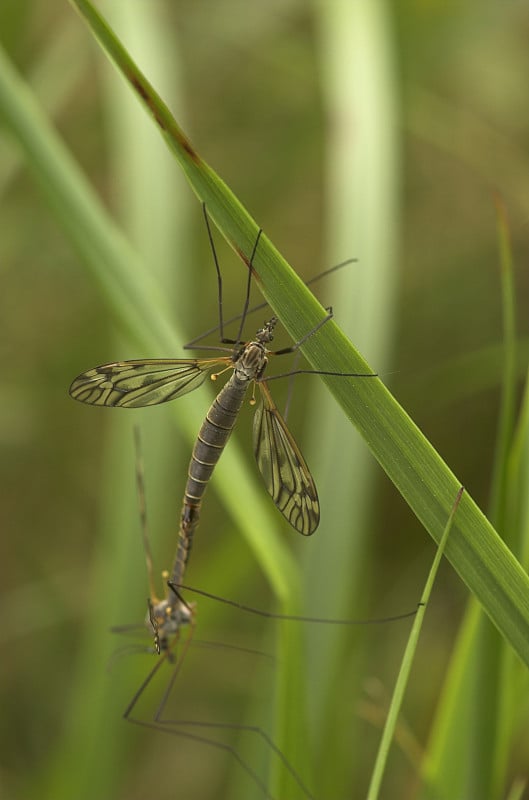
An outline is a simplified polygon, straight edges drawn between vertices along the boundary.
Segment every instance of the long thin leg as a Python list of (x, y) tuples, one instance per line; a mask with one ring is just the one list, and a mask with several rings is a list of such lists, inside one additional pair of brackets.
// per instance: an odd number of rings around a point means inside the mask
[(202, 207), (217, 276), (218, 298), (219, 324), (213, 328), (197, 337), (184, 345), (184, 349), (217, 350), (227, 350), (227, 348), (201, 346), (197, 346), (197, 342), (199, 342), (207, 336), (214, 332), (219, 331), (220, 335), (220, 341), (224, 344), (230, 344), (236, 346), (240, 344), (242, 340), (242, 333), (248, 312), (251, 288), (252, 267), (258, 243), (262, 233), (262, 229), (260, 229), (256, 238), (248, 266), (248, 275), (245, 299), (242, 314), (230, 318), (229, 322), (239, 319), (241, 320), (238, 333), (237, 339), (230, 339), (224, 336), (223, 299), (223, 285), (221, 272), (207, 212), (206, 204), (203, 202)]
[(248, 266), (248, 275), (245, 302), (243, 308), (236, 344), (240, 343), (242, 339), (242, 333), (248, 312), (250, 297), (252, 273), (253, 262), (259, 241), (262, 233), (262, 229), (260, 229), (257, 235)]
[[(348, 259), (323, 271), (305, 282), (305, 286), (310, 286), (319, 280), (348, 265), (357, 261), (357, 259)], [(210, 349), (206, 347), (197, 348), (196, 344), (207, 337), (220, 331), (220, 326), (217, 325), (204, 332), (190, 342), (184, 345), (184, 349)], [(270, 306), (264, 301), (247, 310), (246, 316)], [(244, 315), (240, 313), (224, 321), (224, 325), (228, 325), (239, 320)], [(235, 340), (230, 343), (235, 344)]]
[[(293, 374), (288, 382), (287, 392), (287, 396), (283, 416), (284, 421), (287, 422), (288, 415), (293, 396), (294, 386), (294, 376)], [(295, 372), (297, 365), (300, 362), (301, 354), (299, 350), (294, 356), (293, 367), (292, 372)]]
[(417, 608), (411, 611), (399, 614), (381, 618), (363, 619), (343, 619), (312, 617), (279, 614), (262, 609), (258, 609), (230, 599), (224, 598), (206, 591), (182, 584), (177, 585), (170, 581), (167, 583), (175, 593), (179, 590), (189, 591), (204, 597), (215, 600), (249, 613), (262, 617), (280, 620), (331, 625), (360, 626), (377, 624), (376, 625), (389, 623), (410, 618), (415, 616), (417, 612)]
[[(253, 769), (242, 759), (233, 746), (217, 740), (169, 727), (171, 721), (161, 719), (164, 707), (181, 667), (191, 640), (193, 629), (191, 628), (183, 650), (173, 668), (172, 675), (163, 695), (153, 720), (143, 720), (133, 715), (133, 711), (145, 691), (165, 661), (170, 660), (170, 650), (166, 651), (146, 677), (132, 698), (123, 715), (124, 719), (138, 726), (148, 728), (184, 738), (228, 752), (251, 778), (268, 800), (274, 799), (261, 779)], [(203, 727), (215, 727), (214, 725), (210, 726), (204, 723)], [(173, 647), (177, 645), (177, 639), (174, 640)]]
[[(179, 720), (159, 719), (158, 725), (193, 726), (208, 729), (237, 731), (241, 733), (254, 733), (261, 739), (281, 762), (308, 800), (315, 800), (314, 796), (302, 781), (300, 776), (291, 765), (282, 752), (264, 730), (258, 726), (253, 726), (236, 723), (214, 723)], [(180, 733), (171, 729), (171, 733), (176, 733), (214, 745), (230, 752), (240, 764), (259, 786), (268, 798), (270, 796), (266, 787), (251, 768), (238, 754), (233, 746), (213, 740), (206, 739), (192, 734)]]
[(210, 245), (212, 253), (217, 276), (218, 294), (219, 329), (221, 342), (224, 338), (223, 304), (223, 294), (222, 277), (216, 251), (209, 221), (205, 202), (203, 202), (202, 207)]
[[(280, 759), (284, 766), (309, 800), (314, 800), (312, 795), (304, 784), (301, 778), (282, 752), (261, 727), (231, 723), (202, 722), (179, 719), (167, 719), (162, 716), (168, 700), (173, 690), (179, 670), (191, 641), (193, 629), (190, 629), (183, 651), (162, 696), (161, 701), (154, 717), (154, 722), (162, 725), (189, 726), (210, 729), (228, 729), (257, 734), (268, 746), (273, 753)], [(179, 596), (179, 588), (168, 582), (169, 587)]]
[(268, 375), (261, 381), (256, 381), (259, 382), (268, 383), (273, 380), (285, 378), (300, 374), (307, 374), (324, 376), (345, 377), (353, 377), (370, 378), (379, 377), (377, 373), (347, 373), (331, 371), (327, 371), (304, 369), (298, 369), (300, 370), (295, 370), (284, 373), (280, 373), (272, 376)]
[[(301, 778), (282, 752), (264, 730), (258, 726), (253, 726), (234, 723), (225, 723), (205, 722), (164, 718), (163, 715), (168, 699), (172, 692), (192, 639), (194, 627), (192, 622), (182, 651), (173, 667), (171, 676), (163, 692), (162, 697), (152, 720), (143, 720), (133, 715), (134, 710), (143, 694), (165, 661), (171, 661), (171, 655), (178, 642), (177, 637), (171, 646), (160, 658), (136, 691), (124, 712), (123, 717), (133, 724), (181, 737), (228, 752), (253, 781), (268, 800), (275, 800), (260, 777), (239, 754), (234, 746), (224, 742), (178, 729), (184, 727), (191, 727), (209, 730), (233, 730), (256, 734), (269, 748), (272, 753), (279, 759), (308, 800), (316, 800), (304, 784)], [(178, 592), (177, 586), (173, 591)]]
[(306, 341), (322, 328), (324, 324), (331, 320), (333, 317), (333, 311), (331, 306), (326, 309), (327, 313), (325, 318), (318, 323), (313, 329), (308, 332), (299, 340), (287, 348), (284, 348), (273, 352), (273, 355), (282, 355), (292, 353), (297, 351), (305, 341)]
[[(314, 374), (341, 377), (378, 377), (377, 373), (342, 373), (331, 371), (324, 371), (305, 369), (296, 369), (288, 372), (270, 376), (268, 374), (264, 380), (269, 381), (281, 378), (290, 377), (299, 374)], [(302, 344), (306, 341), (322, 328), (324, 324), (334, 317), (332, 307), (326, 308), (327, 314), (312, 330), (307, 333), (299, 340), (289, 347), (280, 349), (272, 352), (269, 354), (276, 356), (294, 353), (299, 350)]]
[(186, 731), (181, 731), (164, 727), (162, 723), (145, 721), (135, 717), (130, 716), (126, 719), (132, 723), (142, 727), (149, 728), (167, 734), (173, 735), (221, 750), (230, 754), (239, 765), (250, 777), (263, 794), (267, 800), (276, 800), (269, 792), (265, 784), (254, 770), (243, 760), (234, 747), (226, 743), (216, 740), (190, 733)]

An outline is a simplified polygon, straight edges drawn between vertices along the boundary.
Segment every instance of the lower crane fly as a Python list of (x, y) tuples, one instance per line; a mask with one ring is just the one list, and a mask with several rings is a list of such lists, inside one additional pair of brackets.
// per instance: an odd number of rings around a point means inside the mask
[[(220, 739), (211, 738), (210, 734), (228, 731), (251, 734), (258, 737), (282, 765), (306, 800), (315, 799), (296, 770), (270, 736), (258, 725), (169, 718), (166, 708), (193, 639), (195, 624), (195, 603), (186, 603), (175, 581), (175, 569), (171, 575), (165, 571), (161, 573), (166, 586), (164, 597), (160, 599), (156, 590), (146, 511), (144, 478), (139, 428), (135, 426), (134, 433), (136, 456), (136, 474), (142, 534), (149, 586), (148, 610), (144, 624), (154, 637), (154, 646), (146, 651), (161, 656), (134, 693), (123, 714), (124, 719), (134, 724), (191, 740), (199, 744), (209, 746), (229, 754), (249, 777), (264, 798), (274, 800), (262, 778), (239, 753), (234, 745)], [(166, 661), (172, 665), (171, 675), (162, 692), (161, 698), (152, 717), (146, 720), (138, 716), (137, 708), (142, 697)], [(127, 633), (139, 626), (134, 625), (113, 627), (115, 633)], [(180, 651), (176, 656), (182, 628), (188, 629)], [(266, 616), (277, 616), (239, 605), (241, 609)], [(208, 593), (192, 590), (211, 598), (234, 605), (232, 601), (226, 601)], [(241, 648), (220, 644), (216, 646), (237, 650)], [(266, 655), (257, 651), (241, 650), (254, 655)], [(201, 642), (214, 647), (212, 642)], [(136, 647), (125, 650), (137, 651)]]
[[(319, 618), (278, 614), (249, 606), (182, 584), (183, 573), (177, 556), (172, 572), (162, 571), (162, 577), (166, 586), (163, 598), (159, 597), (156, 590), (146, 511), (144, 473), (139, 428), (135, 425), (134, 434), (136, 457), (136, 475), (142, 533), (149, 588), (148, 609), (144, 625), (154, 638), (154, 646), (140, 650), (161, 656), (133, 694), (123, 714), (124, 719), (136, 725), (179, 737), (223, 751), (231, 757), (246, 774), (265, 799), (274, 800), (266, 784), (249, 762), (242, 757), (235, 745), (211, 736), (229, 732), (256, 736), (290, 776), (293, 792), (307, 800), (315, 800), (314, 795), (306, 785), (301, 776), (269, 734), (261, 726), (241, 723), (178, 718), (169, 716), (168, 706), (193, 640), (196, 620), (196, 604), (186, 602), (181, 591), (189, 591), (254, 615), (280, 621), (341, 626), (360, 626), (386, 624), (414, 617), (417, 609), (404, 613), (377, 619), (349, 619)], [(138, 710), (142, 699), (166, 662), (173, 668), (153, 714), (146, 720)], [(195, 645), (216, 646), (257, 656), (267, 654), (230, 645), (194, 640)], [(144, 626), (126, 625), (112, 628), (115, 633), (128, 633)], [(124, 648), (118, 652), (138, 652), (138, 646)], [(186, 634), (180, 639), (185, 628)]]
[[(201, 503), (209, 480), (232, 431), (250, 383), (259, 385), (262, 403), (256, 409), (253, 427), (253, 447), (258, 467), (268, 492), (285, 519), (302, 535), (312, 535), (319, 524), (320, 510), (316, 487), (308, 465), (273, 400), (267, 383), (263, 376), (270, 356), (294, 352), (332, 316), (332, 311), (311, 331), (290, 347), (275, 351), (268, 350), (268, 345), (272, 342), (277, 319), (272, 316), (256, 333), (252, 341), (241, 344), (240, 335), (247, 312), (253, 261), (262, 231), (258, 233), (249, 263), (246, 301), (237, 341), (223, 338), (222, 301), (222, 281), (205, 206), (204, 214), (218, 278), (221, 342), (234, 345), (230, 356), (201, 359), (144, 359), (108, 363), (91, 369), (75, 378), (70, 387), (70, 396), (76, 400), (95, 406), (134, 408), (156, 405), (178, 398), (198, 388), (209, 374), (212, 380), (231, 368), (232, 374), (211, 405), (196, 440), (189, 468), (182, 509), (179, 557), (183, 570), (189, 554), (194, 531), (198, 523)], [(320, 374), (338, 374), (344, 377), (374, 377), (373, 373), (315, 373)], [(315, 370), (297, 370), (307, 374)]]

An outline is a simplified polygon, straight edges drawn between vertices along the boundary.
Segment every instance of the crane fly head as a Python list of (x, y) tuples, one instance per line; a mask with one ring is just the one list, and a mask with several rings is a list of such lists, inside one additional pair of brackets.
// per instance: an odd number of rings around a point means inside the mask
[(264, 323), (263, 327), (258, 330), (256, 334), (256, 340), (260, 343), (265, 345), (269, 343), (273, 340), (273, 333), (276, 325), (278, 321), (276, 317), (272, 317), (272, 318)]

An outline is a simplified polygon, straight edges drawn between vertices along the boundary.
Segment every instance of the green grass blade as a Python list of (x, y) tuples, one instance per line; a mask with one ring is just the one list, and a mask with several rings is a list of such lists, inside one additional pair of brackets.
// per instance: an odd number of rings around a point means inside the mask
[[(514, 661), (512, 652), (502, 648), (496, 632), (472, 602), (462, 626), (432, 735), (425, 767), (429, 783), (441, 797), (451, 797), (455, 791), (482, 797), (496, 797), (505, 783), (508, 751), (511, 742), (512, 716), (518, 684), (519, 665)], [(515, 529), (508, 519), (509, 496), (516, 478), (508, 470), (514, 416), (516, 376), (516, 347), (514, 313), (514, 291), (509, 233), (503, 206), (498, 199), (497, 212), (504, 322), (502, 400), (497, 438), (491, 501), (492, 515), (500, 530), (508, 532), (510, 542), (515, 543)], [(488, 702), (482, 703), (482, 697), (488, 697)], [(470, 749), (473, 757), (467, 757)]]
[[(473, 757), (468, 760), (467, 780), (468, 792), (472, 795), (493, 799), (504, 784), (509, 735), (506, 729), (498, 724), (511, 700), (511, 687), (504, 681), (513, 665), (511, 654), (507, 655), (498, 639), (498, 633), (483, 616), (478, 621), (472, 661), (473, 665), (474, 701), (470, 708), (469, 731)], [(508, 495), (508, 456), (512, 441), (515, 407), (516, 373), (514, 291), (512, 264), (507, 220), (501, 198), (497, 197), (496, 203), (503, 314), (503, 344), (504, 348), (501, 405), (498, 426), (490, 505), (490, 513), (492, 521), (510, 544), (515, 537), (507, 533), (506, 511)], [(490, 699), (486, 704), (481, 701), (482, 696)], [(455, 723), (461, 725), (460, 715)]]
[[(363, 437), (376, 458), (434, 540), (438, 543), (460, 483), (425, 437), (378, 378), (371, 379), (324, 377), (326, 384)], [(493, 622), (523, 660), (529, 666), (529, 578), (469, 495), (465, 493), (446, 554), (457, 572), (477, 598)], [(259, 228), (220, 178), (197, 155), (162, 102), (89, 3), (71, 1), (86, 16), (100, 42), (125, 76), (162, 130), (163, 135), (178, 159), (193, 189), (207, 204), (212, 217), (227, 240), (246, 261), (249, 257)], [(277, 251), (267, 236), (263, 235), (253, 265), (253, 272), (262, 291), (294, 340), (299, 340), (323, 318), (323, 309)], [(370, 371), (368, 365), (332, 320), (304, 344), (302, 350), (314, 369), (339, 373), (365, 373)]]
[(378, 751), (367, 796), (368, 800), (378, 800), (391, 743), (394, 737), (398, 717), (409, 678), (425, 615), (435, 580), (444, 552), (453, 521), (463, 493), (462, 486), (455, 501), (440, 542), (421, 597), (421, 601), (411, 629), (396, 683)]
[(435, 719), (431, 729), (422, 769), (422, 776), (425, 787), (420, 796), (426, 800), (448, 800), (453, 797), (457, 797), (459, 793), (466, 794), (469, 759), (469, 744), (473, 736), (473, 727), (472, 723), (475, 700), (474, 676), (476, 671), (477, 651), (475, 646), (478, 624), (483, 612), (476, 602), (471, 602), (461, 626), (449, 665)]

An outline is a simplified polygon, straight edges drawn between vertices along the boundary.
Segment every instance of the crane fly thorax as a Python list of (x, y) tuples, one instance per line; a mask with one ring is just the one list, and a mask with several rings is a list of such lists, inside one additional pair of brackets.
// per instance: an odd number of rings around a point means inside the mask
[(237, 360), (234, 368), (236, 377), (241, 381), (249, 381), (259, 379), (267, 364), (266, 348), (261, 342), (253, 341), (246, 345)]
[(242, 382), (246, 382), (260, 379), (267, 364), (267, 346), (273, 339), (273, 335), (274, 329), (277, 323), (277, 318), (273, 317), (270, 320), (264, 323), (263, 327), (256, 332), (255, 340), (250, 342), (240, 351), (235, 360), (234, 371), (236, 378)]

